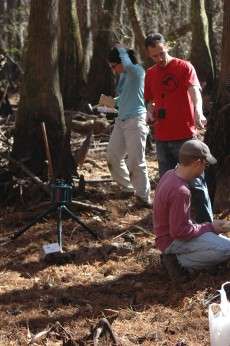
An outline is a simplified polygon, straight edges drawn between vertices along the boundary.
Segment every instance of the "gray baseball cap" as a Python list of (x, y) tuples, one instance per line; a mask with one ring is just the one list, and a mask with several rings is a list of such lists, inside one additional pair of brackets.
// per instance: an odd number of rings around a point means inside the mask
[(180, 149), (179, 153), (179, 157), (181, 156), (185, 156), (197, 158), (202, 158), (206, 160), (209, 164), (216, 164), (217, 162), (216, 158), (212, 155), (208, 146), (203, 142), (197, 139), (194, 139), (184, 142)]

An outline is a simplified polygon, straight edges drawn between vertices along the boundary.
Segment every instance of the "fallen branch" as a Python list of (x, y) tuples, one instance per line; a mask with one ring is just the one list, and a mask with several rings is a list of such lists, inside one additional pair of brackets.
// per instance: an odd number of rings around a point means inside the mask
[(32, 334), (30, 330), (28, 324), (27, 326), (27, 336), (29, 344), (30, 345), (31, 345), (38, 342), (39, 341), (44, 337), (45, 337), (52, 331), (54, 327), (53, 326), (47, 329), (37, 333), (38, 334)]
[(72, 117), (72, 119), (80, 121), (94, 120), (101, 119), (106, 119), (106, 116), (98, 114), (99, 115), (94, 114), (90, 114), (79, 111), (78, 112), (69, 110), (65, 110), (64, 113), (65, 117), (69, 117), (68, 116)]
[(127, 230), (123, 232), (116, 236), (112, 238), (112, 240), (119, 239), (117, 238), (121, 237), (127, 233), (131, 231)]
[(92, 129), (90, 133), (89, 133), (79, 149), (74, 156), (75, 160), (77, 166), (81, 167), (83, 164), (86, 158), (87, 154), (89, 150), (92, 139)]
[[(115, 181), (111, 178), (100, 178), (96, 179), (84, 179), (85, 184), (93, 184), (100, 183), (111, 182)], [(80, 179), (76, 178), (73, 178), (73, 182), (78, 183), (79, 183)]]
[[(9, 154), (6, 155), (0, 152), (0, 157), (3, 157), (1, 158), (6, 159), (18, 167), (31, 178), (34, 183), (41, 187), (41, 188), (46, 194), (50, 195), (50, 190), (48, 186), (44, 184), (40, 178), (34, 175), (34, 173), (27, 168), (22, 162), (15, 159)], [(1, 136), (1, 141), (8, 145), (9, 145), (8, 141)]]
[(72, 131), (75, 131), (80, 134), (85, 135), (89, 134), (92, 130), (94, 125), (94, 120), (81, 121), (77, 120), (72, 120), (71, 127)]
[(108, 332), (112, 340), (114, 345), (118, 346), (121, 345), (121, 344), (115, 335), (109, 322), (106, 318), (104, 318), (100, 320), (95, 328), (94, 327), (93, 334), (93, 345), (96, 346), (98, 345), (99, 341), (99, 339), (102, 335), (107, 333)]
[[(56, 323), (49, 328), (38, 333), (33, 335), (30, 331), (29, 326), (27, 326), (27, 336), (29, 343), (29, 345), (31, 345), (38, 342), (43, 338), (48, 336), (51, 332), (55, 331), (59, 334), (61, 338), (65, 340), (71, 341), (73, 342), (72, 345), (74, 345), (74, 339), (73, 341), (72, 337), (68, 331), (57, 321)], [(60, 335), (61, 334), (62, 331), (63, 335)]]
[[(109, 211), (107, 209), (93, 204), (89, 204), (84, 202), (81, 202), (76, 200), (72, 200), (72, 205), (80, 208), (86, 210), (98, 211), (104, 213)], [(35, 205), (30, 207), (29, 210), (34, 210), (43, 208), (47, 208), (51, 203), (50, 201), (45, 201), (37, 205)]]
[(138, 230), (136, 231), (140, 231), (149, 236), (153, 236), (153, 233), (150, 231), (148, 231), (142, 227), (138, 225), (132, 225), (132, 227), (131, 227), (133, 231)]
[(93, 210), (101, 212), (105, 212), (109, 211), (105, 208), (92, 204), (90, 204), (82, 202), (76, 200), (72, 200), (72, 204), (75, 206), (77, 206), (84, 209), (89, 210)]
[(21, 162), (16, 160), (9, 155), (8, 154), (7, 158), (10, 162), (17, 166), (25, 173), (31, 178), (34, 183), (41, 187), (41, 188), (46, 194), (50, 195), (50, 190), (48, 186), (44, 184), (40, 178), (36, 176)]

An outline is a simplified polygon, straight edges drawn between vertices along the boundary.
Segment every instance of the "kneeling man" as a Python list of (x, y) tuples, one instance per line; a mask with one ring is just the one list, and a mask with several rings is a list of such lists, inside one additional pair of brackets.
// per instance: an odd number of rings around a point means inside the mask
[(220, 234), (225, 230), (226, 222), (222, 220), (215, 220), (211, 223), (209, 222), (198, 224), (193, 222), (190, 215), (191, 198), (191, 194), (188, 183), (203, 173), (206, 166), (210, 164), (215, 164), (216, 160), (212, 155), (207, 145), (199, 140), (193, 139), (185, 142), (182, 146), (179, 153), (179, 165), (174, 169), (166, 172), (162, 177), (157, 187), (153, 207), (154, 230), (156, 237), (156, 246), (162, 251), (163, 265), (165, 260), (167, 270), (167, 260), (172, 261), (174, 255), (182, 267), (189, 269), (198, 269), (207, 268), (225, 261), (230, 258), (230, 239)]

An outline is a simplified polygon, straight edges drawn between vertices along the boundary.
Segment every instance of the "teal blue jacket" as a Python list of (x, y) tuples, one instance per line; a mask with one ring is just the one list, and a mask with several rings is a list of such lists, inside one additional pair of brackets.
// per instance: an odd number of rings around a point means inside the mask
[(119, 53), (123, 66), (125, 70), (123, 74), (120, 78), (123, 81), (118, 86), (117, 90), (119, 94), (117, 102), (118, 108), (118, 116), (121, 120), (125, 120), (129, 118), (137, 117), (146, 113), (146, 110), (144, 100), (144, 83), (145, 73), (144, 69), (141, 65), (132, 63), (127, 52), (126, 48), (118, 48)]

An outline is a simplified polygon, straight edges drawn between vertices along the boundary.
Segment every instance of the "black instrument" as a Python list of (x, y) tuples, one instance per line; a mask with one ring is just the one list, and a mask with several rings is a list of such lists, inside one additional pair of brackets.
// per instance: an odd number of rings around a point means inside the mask
[(23, 227), (12, 234), (8, 237), (8, 241), (3, 241), (2, 246), (17, 238), (25, 232), (31, 227), (49, 214), (57, 213), (57, 229), (56, 227), (57, 238), (60, 250), (62, 253), (62, 217), (64, 213), (68, 215), (78, 223), (86, 230), (95, 238), (98, 239), (97, 234), (81, 221), (78, 216), (73, 213), (68, 207), (72, 201), (72, 186), (63, 180), (58, 180), (54, 182), (56, 183), (51, 184), (51, 206), (47, 210), (40, 214), (32, 221)]

